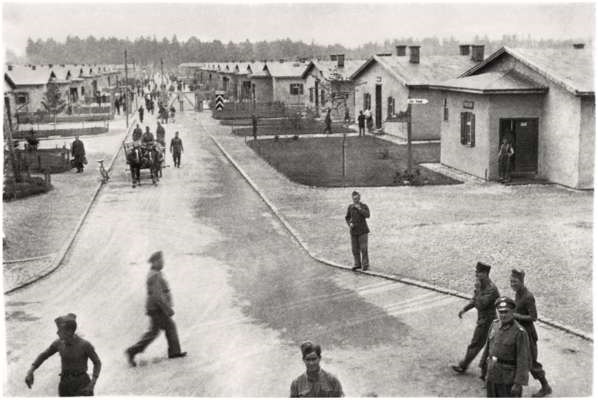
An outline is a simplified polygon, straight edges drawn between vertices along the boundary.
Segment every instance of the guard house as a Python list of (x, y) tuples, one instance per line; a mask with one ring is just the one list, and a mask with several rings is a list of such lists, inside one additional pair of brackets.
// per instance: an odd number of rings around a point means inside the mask
[(313, 60), (308, 64), (306, 69), (303, 74), (308, 93), (307, 106), (316, 110), (320, 113), (330, 108), (333, 119), (343, 119), (345, 110), (347, 108), (351, 117), (355, 120), (355, 91), (353, 82), (350, 78), (352, 74), (366, 62), (366, 60), (346, 60), (344, 54), (330, 55), (330, 61), (326, 60)]
[[(355, 113), (370, 108), (373, 117), (375, 128), (382, 130), (386, 133), (406, 139), (407, 131), (404, 123), (400, 118), (400, 112), (407, 110), (407, 98), (427, 98), (428, 104), (412, 108), (412, 138), (416, 140), (440, 140), (440, 120), (432, 110), (438, 110), (442, 105), (442, 99), (439, 93), (428, 89), (428, 84), (457, 77), (483, 60), (484, 46), (472, 46), (476, 51), (469, 53), (470, 46), (460, 46), (460, 53), (455, 49), (455, 55), (420, 55), (420, 46), (410, 46), (398, 45), (394, 55), (390, 53), (376, 55), (367, 60), (351, 77), (355, 90)], [(407, 46), (410, 52), (407, 56)]]
[(521, 176), (546, 180), (574, 188), (589, 189), (593, 187), (595, 119), (595, 106), (592, 52), (578, 45), (569, 49), (513, 49), (504, 47), (489, 56), (485, 61), (464, 73), (459, 77), (430, 87), (442, 95), (442, 105), (436, 114), (441, 120), (441, 163), (488, 180), (495, 180), (498, 176), (498, 153), (500, 142), (506, 137), (512, 144), (515, 152), (511, 167), (514, 177)]

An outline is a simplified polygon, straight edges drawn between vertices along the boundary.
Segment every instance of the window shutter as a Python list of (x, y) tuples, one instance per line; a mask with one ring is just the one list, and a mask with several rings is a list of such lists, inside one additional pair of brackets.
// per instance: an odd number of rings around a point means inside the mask
[(462, 112), (461, 115), (461, 144), (466, 144), (467, 142), (466, 132), (467, 124), (466, 126), (467, 120), (467, 114), (464, 112)]
[(472, 113), (470, 114), (471, 118), (471, 124), (470, 133), (471, 137), (470, 142), (470, 146), (473, 147), (475, 146), (475, 114)]

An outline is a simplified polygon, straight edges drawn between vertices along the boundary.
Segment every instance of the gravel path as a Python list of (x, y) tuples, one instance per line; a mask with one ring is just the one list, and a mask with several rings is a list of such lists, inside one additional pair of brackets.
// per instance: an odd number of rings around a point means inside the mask
[[(492, 277), (503, 294), (513, 295), (507, 283), (511, 268), (523, 268), (527, 273), (527, 285), (536, 296), (539, 313), (588, 332), (592, 331), (592, 214), (593, 192), (582, 192), (549, 185), (512, 186), (508, 187), (493, 183), (472, 183), (450, 186), (361, 188), (362, 198), (372, 211), (370, 245), (372, 268), (466, 292), (473, 292), (474, 265), (478, 260), (493, 264)], [(277, 172), (259, 157), (240, 139), (231, 136), (229, 130), (205, 116), (202, 122), (218, 135), (219, 140), (300, 233), (312, 250), (325, 258), (348, 264), (353, 262), (344, 218), (345, 207), (350, 201), (352, 188), (317, 189), (293, 183)]]

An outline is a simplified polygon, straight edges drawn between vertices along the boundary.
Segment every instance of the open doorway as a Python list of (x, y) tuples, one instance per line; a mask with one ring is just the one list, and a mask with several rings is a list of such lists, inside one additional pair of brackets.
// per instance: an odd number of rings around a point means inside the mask
[(511, 170), (513, 175), (523, 175), (536, 174), (538, 169), (538, 118), (515, 118), (513, 119), (500, 119), (499, 127), (500, 143), (502, 143), (503, 138), (507, 138), (512, 145), (514, 150), (514, 154), (511, 161)]

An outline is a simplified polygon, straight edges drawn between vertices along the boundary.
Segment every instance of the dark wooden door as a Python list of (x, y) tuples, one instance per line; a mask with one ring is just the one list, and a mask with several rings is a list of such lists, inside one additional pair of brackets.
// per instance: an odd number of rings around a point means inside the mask
[(515, 172), (533, 173), (537, 172), (538, 156), (538, 119), (518, 119), (514, 121), (515, 130), (514, 155), (514, 168)]
[(375, 100), (375, 125), (377, 129), (380, 129), (382, 126), (382, 85), (376, 85)]

